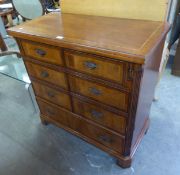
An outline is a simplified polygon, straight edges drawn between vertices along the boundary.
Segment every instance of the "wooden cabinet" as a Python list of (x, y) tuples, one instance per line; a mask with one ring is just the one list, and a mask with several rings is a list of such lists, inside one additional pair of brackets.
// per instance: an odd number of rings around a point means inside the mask
[(120, 166), (127, 167), (131, 166), (131, 161), (138, 146), (149, 126), (149, 113), (158, 76), (158, 70), (160, 63), (165, 38), (169, 28), (168, 24), (159, 22), (100, 17), (94, 17), (82, 15), (62, 14), (57, 13), (47, 15), (15, 27), (8, 30), (11, 35), (15, 37), (18, 43), (28, 72), (31, 79), (41, 114), (41, 119), (43, 124), (52, 123), (78, 136), (101, 149), (116, 157)]

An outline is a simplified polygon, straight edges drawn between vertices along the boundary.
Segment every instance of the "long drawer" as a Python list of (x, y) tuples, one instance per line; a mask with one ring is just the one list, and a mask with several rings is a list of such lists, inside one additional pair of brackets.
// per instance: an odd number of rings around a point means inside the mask
[(38, 103), (42, 114), (61, 124), (67, 127), (72, 129), (77, 132), (80, 133), (107, 147), (110, 149), (115, 150), (120, 153), (122, 153), (123, 148), (124, 144), (124, 137), (118, 135), (98, 126), (88, 122), (77, 115), (74, 114), (66, 110), (51, 104), (47, 103), (46, 103), (38, 98)]
[(126, 124), (126, 118), (122, 116), (120, 116), (114, 113), (108, 111), (102, 108), (95, 105), (84, 102), (76, 98), (73, 98), (73, 105), (74, 111), (75, 113), (85, 117), (86, 118), (96, 122), (110, 129), (118, 132), (119, 133), (125, 134)]
[(56, 71), (43, 66), (37, 65), (39, 64), (34, 64), (27, 61), (25, 63), (27, 68), (30, 75), (34, 77), (48, 82), (56, 85), (61, 87), (65, 89), (68, 89), (67, 80), (65, 74), (62, 72), (58, 72)]
[(68, 68), (74, 69), (78, 71), (83, 72), (97, 76), (104, 79), (107, 79), (115, 81), (121, 84), (123, 84), (124, 68), (124, 63), (122, 62), (116, 63), (103, 58), (92, 56), (94, 55), (80, 53), (71, 51), (66, 51), (65, 54), (65, 58), (66, 64)]
[(51, 88), (47, 86), (34, 81), (33, 82), (33, 87), (35, 91), (35, 93), (36, 95), (49, 101), (56, 104), (69, 110), (73, 110), (71, 108), (71, 105), (70, 96), (64, 93)]
[(125, 93), (118, 90), (117, 90), (100, 85), (92, 82), (75, 77), (71, 76), (68, 76), (69, 80), (70, 86), (71, 91), (91, 98), (99, 101), (103, 103), (122, 110), (127, 111), (128, 109), (128, 94)]
[(32, 59), (36, 59), (40, 61), (47, 62), (59, 65), (63, 65), (62, 53), (60, 52), (62, 52), (60, 48), (57, 48), (49, 45), (41, 44), (33, 42), (25, 41), (20, 41), (22, 42), (22, 46), (25, 53), (25, 55), (26, 55), (32, 58)]

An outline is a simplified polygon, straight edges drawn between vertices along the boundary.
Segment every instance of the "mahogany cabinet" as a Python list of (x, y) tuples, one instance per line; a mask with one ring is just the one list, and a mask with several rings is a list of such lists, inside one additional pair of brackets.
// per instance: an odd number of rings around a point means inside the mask
[(122, 167), (129, 167), (135, 152), (138, 146), (149, 126), (149, 114), (157, 79), (165, 38), (170, 26), (166, 23), (149, 21), (91, 16), (67, 14), (52, 13), (12, 28), (8, 30), (9, 34), (15, 37), (18, 44), (29, 75), (31, 79), (41, 114), (41, 119), (43, 124), (52, 123), (70, 132), (114, 156), (118, 159), (118, 164)]

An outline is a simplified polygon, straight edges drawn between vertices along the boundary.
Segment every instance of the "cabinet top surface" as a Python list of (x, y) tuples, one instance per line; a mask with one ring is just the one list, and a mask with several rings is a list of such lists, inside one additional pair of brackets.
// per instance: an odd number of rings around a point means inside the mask
[(52, 13), (47, 15), (43, 16), (31, 21), (29, 21), (15, 27), (8, 29), (9, 34), (15, 37), (20, 38), (32, 40), (62, 46), (70, 48), (76, 47), (81, 48), (88, 48), (88, 50), (93, 51), (105, 52), (113, 54), (117, 56), (122, 56), (133, 57), (132, 62), (143, 63), (146, 56), (150, 51), (163, 37), (167, 32), (169, 28), (167, 23), (151, 21), (137, 20), (114, 18), (91, 16), (82, 15), (66, 14), (56, 13)]

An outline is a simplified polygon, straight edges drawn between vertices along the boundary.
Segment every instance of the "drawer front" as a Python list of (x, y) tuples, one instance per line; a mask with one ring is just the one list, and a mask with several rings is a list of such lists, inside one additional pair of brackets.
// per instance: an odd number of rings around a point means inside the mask
[(69, 95), (66, 94), (59, 91), (53, 89), (49, 87), (36, 82), (33, 82), (33, 87), (35, 91), (35, 93), (36, 95), (49, 101), (56, 104), (69, 110), (71, 110), (71, 104)]
[(38, 98), (37, 97), (37, 101), (40, 109), (41, 114), (42, 114), (51, 119), (63, 125), (76, 131), (76, 129), (77, 131), (80, 125), (79, 120), (75, 117), (74, 117), (66, 110), (61, 109), (63, 108), (58, 108), (58, 107), (54, 105), (49, 103), (45, 103), (45, 102)]
[(127, 111), (128, 105), (128, 94), (122, 92), (114, 89), (103, 86), (84, 80), (75, 77), (69, 76), (70, 87), (73, 92), (89, 97), (99, 101), (103, 103), (117, 108), (122, 110)]
[(36, 43), (32, 42), (22, 41), (22, 46), (24, 51), (26, 55), (38, 60), (51, 63), (61, 65), (63, 65), (63, 61), (61, 55), (61, 49), (52, 47), (52, 46), (47, 45), (43, 45)]
[(124, 143), (124, 138), (117, 135), (97, 126), (93, 125), (90, 123), (82, 119), (76, 115), (60, 108), (58, 108), (53, 105), (47, 104), (43, 102), (40, 100), (38, 100), (38, 103), (42, 114), (63, 125), (72, 129), (81, 134), (94, 140), (99, 143), (103, 144), (104, 146), (108, 147), (113, 150), (115, 150), (121, 153), (122, 153), (122, 151)]
[(85, 117), (98, 123), (112, 130), (116, 131), (120, 133), (125, 134), (126, 125), (126, 121), (125, 117), (119, 116), (111, 112), (105, 110), (101, 108), (91, 104), (84, 102), (81, 101), (75, 98), (73, 98), (73, 105), (74, 111), (75, 113)]
[(95, 57), (91, 56), (76, 54), (74, 54), (70, 52), (66, 52), (65, 54), (65, 58), (67, 67), (68, 67), (75, 70), (91, 74), (102, 78), (111, 80), (116, 81), (121, 84), (123, 83), (123, 79), (124, 65), (123, 63), (115, 63), (108, 61), (100, 59), (96, 59)]
[(86, 136), (107, 147), (118, 152), (122, 153), (123, 149), (124, 141), (125, 140), (121, 137), (106, 130), (100, 127), (95, 126), (97, 125), (92, 125), (92, 124), (87, 122), (81, 121), (81, 123), (80, 127), (79, 132)]
[(68, 85), (67, 87), (67, 81), (64, 73), (62, 72), (58, 72), (54, 70), (47, 68), (46, 67), (35, 64), (29, 62), (25, 62), (27, 68), (30, 75), (37, 78), (51, 83), (59, 86), (65, 89), (67, 89)]

